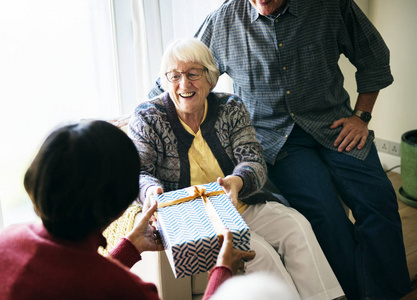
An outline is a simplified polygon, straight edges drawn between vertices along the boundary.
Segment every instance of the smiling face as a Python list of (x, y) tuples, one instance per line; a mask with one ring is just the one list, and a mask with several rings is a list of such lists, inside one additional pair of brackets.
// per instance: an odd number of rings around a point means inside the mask
[[(170, 96), (174, 103), (177, 111), (182, 120), (187, 121), (189, 118), (202, 120), (204, 113), (204, 108), (205, 100), (210, 92), (211, 86), (207, 80), (206, 72), (203, 72), (203, 76), (197, 80), (191, 81), (187, 78), (186, 73), (182, 73), (181, 79), (177, 82), (170, 82), (168, 86)], [(186, 72), (193, 68), (200, 69), (204, 69), (204, 66), (197, 63), (191, 63), (177, 62), (168, 68), (167, 72), (173, 71)]]
[(278, 14), (278, 13), (282, 7), (285, 2), (285, 0), (249, 0), (252, 5), (259, 13), (260, 14), (264, 16)]

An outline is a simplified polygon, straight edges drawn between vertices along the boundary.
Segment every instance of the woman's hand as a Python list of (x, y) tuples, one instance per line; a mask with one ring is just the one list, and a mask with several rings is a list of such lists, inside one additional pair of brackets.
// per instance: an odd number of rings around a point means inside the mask
[(226, 230), (223, 241), (220, 241), (222, 245), (218, 256), (216, 266), (228, 266), (232, 271), (235, 275), (238, 271), (242, 271), (245, 269), (244, 262), (252, 260), (256, 254), (254, 250), (248, 251), (238, 250), (233, 248), (233, 244), (232, 240), (233, 238), (232, 233), (228, 230)]
[(144, 203), (143, 204), (143, 211), (147, 211), (150, 208), (151, 204), (151, 196), (161, 194), (163, 193), (163, 191), (162, 187), (158, 186), (152, 186), (148, 188), (146, 192), (146, 198)]
[(150, 219), (153, 215), (157, 209), (157, 202), (147, 210), (143, 210), (143, 213), (141, 219), (137, 225), (127, 236), (131, 243), (135, 246), (139, 253), (146, 251), (160, 251), (164, 249), (159, 234), (153, 225), (152, 227)]
[(238, 194), (241, 189), (243, 185), (243, 181), (240, 176), (229, 175), (224, 178), (219, 177), (217, 180), (218, 184), (222, 187), (226, 194), (231, 200), (234, 206), (237, 208), (238, 204)]

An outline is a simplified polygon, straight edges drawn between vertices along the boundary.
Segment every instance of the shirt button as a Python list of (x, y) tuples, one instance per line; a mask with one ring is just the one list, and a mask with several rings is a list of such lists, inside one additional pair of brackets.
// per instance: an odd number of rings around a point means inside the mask
[(290, 93), (290, 91), (288, 91), (285, 93), (289, 95)]
[(278, 19), (275, 19), (275, 23), (278, 23)]
[(282, 69), (285, 71), (287, 68), (284, 66)]
[(288, 138), (288, 135), (285, 135), (285, 138)]
[(294, 113), (291, 113), (291, 116), (294, 117)]
[(281, 43), (279, 43), (278, 46), (281, 47), (284, 45)]

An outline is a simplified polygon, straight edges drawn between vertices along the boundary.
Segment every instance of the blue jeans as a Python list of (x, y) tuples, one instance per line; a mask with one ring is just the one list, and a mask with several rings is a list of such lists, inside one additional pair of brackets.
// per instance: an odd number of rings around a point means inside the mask
[[(269, 178), (293, 207), (303, 214), (310, 222), (321, 246), (346, 295), (349, 300), (364, 299), (399, 299), (411, 290), (403, 241), (401, 220), (398, 211), (398, 206), (395, 192), (382, 167), (374, 146), (365, 161), (323, 147), (306, 132), (296, 125), (278, 156), (276, 163), (268, 166)], [(347, 217), (338, 197), (338, 194), (351, 210), (355, 219), (354, 225)]]

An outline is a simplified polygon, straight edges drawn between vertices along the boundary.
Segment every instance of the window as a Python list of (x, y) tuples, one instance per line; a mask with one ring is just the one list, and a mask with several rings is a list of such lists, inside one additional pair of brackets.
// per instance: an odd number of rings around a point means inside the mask
[(67, 123), (85, 118), (110, 118), (120, 115), (122, 108), (119, 99), (118, 66), (114, 44), (113, 22), (114, 18), (112, 1), (94, 0), (21, 0), (17, 1), (3, 1), (0, 5), (0, 100), (1, 119), (0, 128), (0, 200), (3, 212), (5, 226), (12, 223), (23, 222), (35, 219), (31, 203), (23, 187), (23, 179), (24, 173), (37, 151), (40, 144), (53, 128)]
[[(149, 1), (143, 0), (133, 1), (133, 26), (135, 41), (136, 70), (137, 84), (139, 98), (145, 98), (150, 89), (154, 86), (156, 78), (158, 78), (159, 70), (162, 54), (169, 43), (176, 39), (184, 37), (193, 37), (209, 13), (219, 7), (226, 0), (157, 0)], [(217, 91), (221, 91), (232, 92), (232, 83), (230, 78), (226, 75), (222, 75), (215, 89)]]
[[(131, 113), (138, 102), (146, 99), (146, 95), (156, 78), (163, 49), (174, 38), (193, 35), (208, 13), (220, 5), (224, 0), (128, 0), (124, 1), (108, 0), (17, 0), (0, 2), (0, 109), (2, 113), (0, 121), (0, 227), (16, 223), (35, 220), (31, 202), (23, 188), (23, 176), (40, 145), (53, 128), (85, 118), (108, 119)], [(227, 80), (223, 80), (226, 91), (230, 84)], [(145, 62), (148, 66), (138, 65), (137, 61)], [(1, 221), (1, 208), (5, 219)], [(144, 69), (151, 72), (139, 74)], [(144, 39), (137, 38), (143, 32)]]

